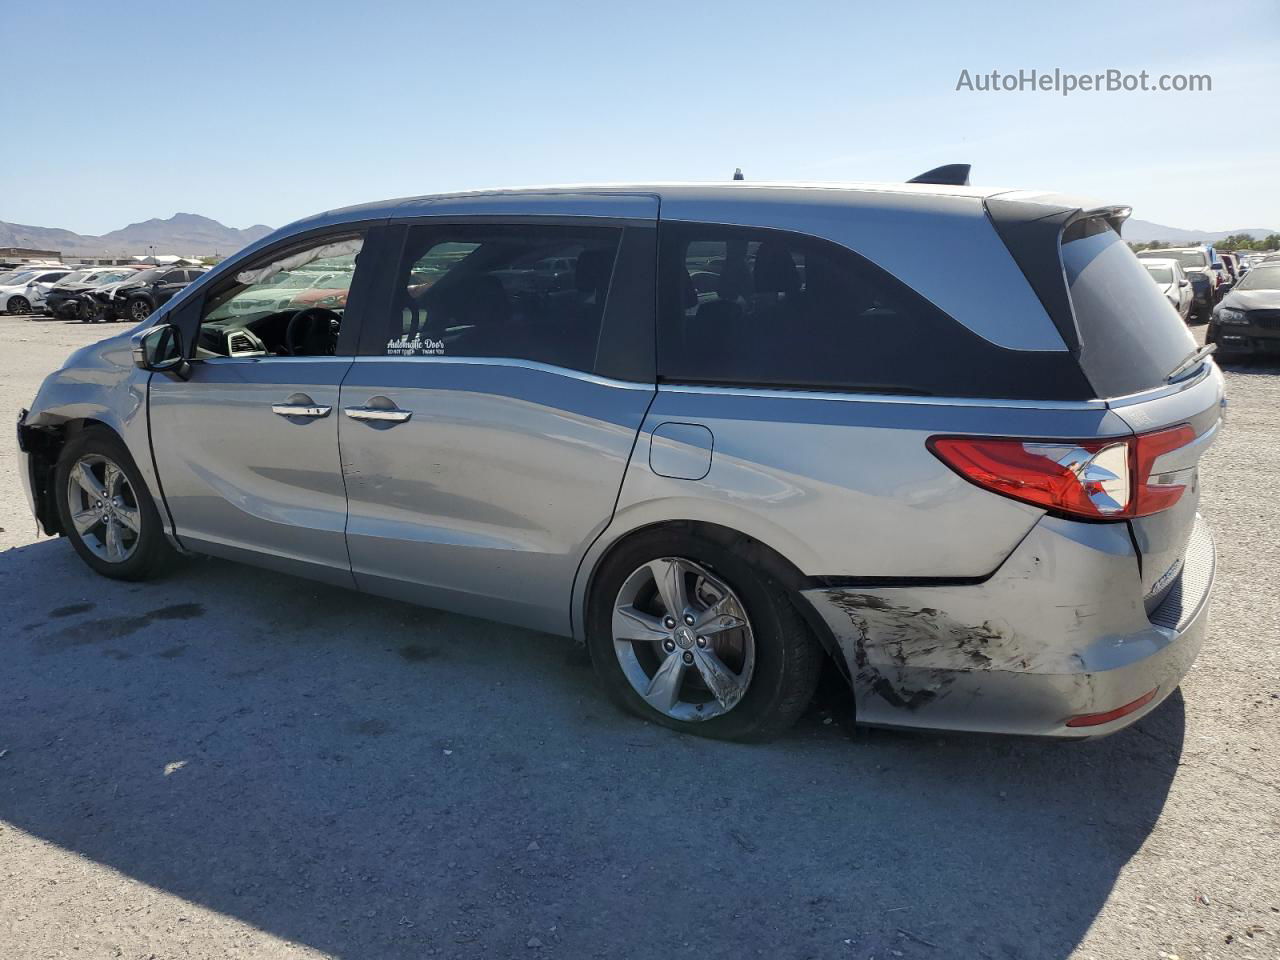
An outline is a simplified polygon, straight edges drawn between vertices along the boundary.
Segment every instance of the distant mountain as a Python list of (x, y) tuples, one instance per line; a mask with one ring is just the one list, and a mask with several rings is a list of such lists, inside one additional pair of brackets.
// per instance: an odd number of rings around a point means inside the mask
[(58, 250), (64, 253), (86, 255), (127, 254), (148, 254), (154, 246), (154, 253), (196, 256), (227, 255), (271, 232), (273, 228), (259, 224), (243, 229), (230, 228), (210, 218), (188, 213), (178, 213), (167, 219), (152, 219), (98, 236), (80, 235), (68, 230), (0, 222), (0, 247), (11, 246)]
[(1219, 242), (1229, 236), (1239, 234), (1247, 234), (1256, 239), (1261, 239), (1280, 230), (1261, 228), (1242, 228), (1223, 231), (1191, 230), (1167, 226), (1136, 219), (1131, 219), (1125, 222), (1122, 233), (1125, 240), (1136, 243), (1145, 243), (1156, 241), (1178, 244), (1200, 241), (1211, 243)]

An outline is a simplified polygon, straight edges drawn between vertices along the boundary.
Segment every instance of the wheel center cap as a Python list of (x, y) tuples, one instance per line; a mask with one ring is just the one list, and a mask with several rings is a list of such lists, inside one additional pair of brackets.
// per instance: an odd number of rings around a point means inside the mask
[(687, 626), (681, 625), (673, 632), (673, 638), (678, 647), (683, 650), (689, 650), (694, 646), (695, 640), (695, 635), (692, 629)]

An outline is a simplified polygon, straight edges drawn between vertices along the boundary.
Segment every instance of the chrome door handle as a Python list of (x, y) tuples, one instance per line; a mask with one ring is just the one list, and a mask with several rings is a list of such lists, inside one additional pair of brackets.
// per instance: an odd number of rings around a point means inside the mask
[(331, 411), (332, 407), (323, 405), (307, 404), (281, 403), (272, 405), (271, 409), (274, 414), (286, 417), (302, 417), (321, 418), (327, 416)]
[(396, 408), (364, 407), (346, 407), (343, 412), (346, 416), (355, 420), (384, 422), (389, 423), (400, 423), (409, 420), (412, 415), (412, 411)]

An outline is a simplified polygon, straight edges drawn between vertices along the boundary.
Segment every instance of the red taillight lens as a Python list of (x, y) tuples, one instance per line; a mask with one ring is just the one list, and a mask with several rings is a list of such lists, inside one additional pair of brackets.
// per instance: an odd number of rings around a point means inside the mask
[(1003, 438), (933, 437), (928, 442), (929, 449), (962, 477), (985, 489), (1059, 513), (1096, 520), (1120, 519), (1151, 514), (1172, 506), (1181, 496), (1186, 486), (1151, 476), (1152, 465), (1159, 456), (1195, 440), (1195, 434), (1189, 424), (1149, 434), (1126, 438), (1080, 441), (1052, 441)]
[(1132, 441), (1134, 448), (1134, 505), (1133, 516), (1145, 516), (1159, 512), (1172, 506), (1180, 499), (1185, 490), (1185, 484), (1178, 482), (1178, 476), (1153, 474), (1153, 466), (1160, 456), (1188, 445), (1196, 439), (1195, 431), (1188, 423), (1172, 428), (1134, 437)]

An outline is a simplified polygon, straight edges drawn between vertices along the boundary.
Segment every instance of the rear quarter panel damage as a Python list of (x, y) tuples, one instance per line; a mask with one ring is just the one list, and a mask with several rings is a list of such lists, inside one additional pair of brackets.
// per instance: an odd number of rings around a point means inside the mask
[[(1045, 516), (991, 578), (977, 584), (875, 588), (823, 587), (803, 591), (835, 636), (853, 681), (860, 721), (924, 727), (949, 727), (948, 716), (986, 714), (997, 729), (1007, 711), (1010, 730), (1046, 722), (1090, 701), (1096, 674), (1123, 668), (1160, 651), (1173, 639), (1173, 632), (1154, 626), (1146, 616), (1137, 558), (1124, 525), (1079, 523)], [(1034, 687), (1041, 702), (1022, 701), (1017, 680), (1029, 677), (1040, 678), (1023, 684), (1029, 692)]]

